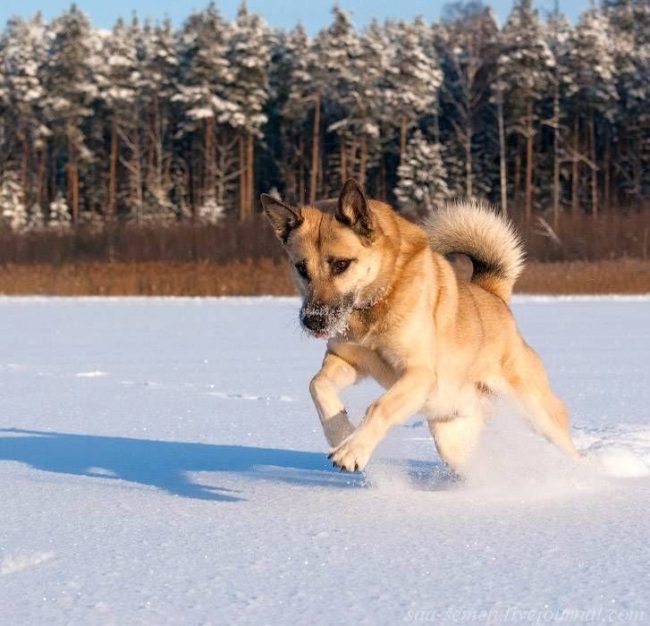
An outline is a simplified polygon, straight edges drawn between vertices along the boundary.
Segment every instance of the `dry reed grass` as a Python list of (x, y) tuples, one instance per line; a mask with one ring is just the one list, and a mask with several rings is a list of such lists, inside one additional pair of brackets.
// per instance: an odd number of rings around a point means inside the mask
[[(0, 229), (0, 264), (56, 264), (99, 262), (156, 262), (161, 261), (183, 263), (204, 261), (223, 264), (250, 259), (271, 259), (277, 262), (283, 258), (283, 252), (270, 226), (263, 217), (258, 215), (243, 221), (228, 219), (218, 226), (193, 226), (189, 224), (179, 224), (167, 228), (119, 224), (97, 229), (80, 228), (66, 232), (41, 231), (17, 234)], [(563, 214), (554, 230), (549, 222), (537, 217), (529, 224), (515, 220), (524, 240), (528, 258), (537, 261), (593, 261), (603, 259), (635, 258), (650, 259), (650, 210), (627, 213), (606, 213), (595, 218), (590, 216)]]
[(527, 265), (516, 287), (518, 293), (545, 294), (650, 294), (650, 261), (631, 259), (605, 260), (591, 262), (579, 261), (547, 263), (532, 262)]
[[(59, 265), (0, 265), (0, 293), (8, 295), (39, 295), (162, 296), (288, 295), (295, 293), (286, 262), (262, 259), (255, 261), (249, 260), (218, 264), (206, 262), (186, 263), (180, 262), (74, 263)], [(517, 291), (521, 293), (550, 294), (597, 294), (610, 293), (629, 294), (650, 293), (650, 261), (634, 260), (610, 260), (594, 262), (529, 263), (517, 286)]]

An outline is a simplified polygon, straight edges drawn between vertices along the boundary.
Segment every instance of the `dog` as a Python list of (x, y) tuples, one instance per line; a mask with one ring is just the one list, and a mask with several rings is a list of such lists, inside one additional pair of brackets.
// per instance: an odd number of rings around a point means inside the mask
[[(291, 261), (295, 281), (303, 299), (299, 320), (307, 333), (328, 340), (322, 367), (310, 382), (310, 391), (329, 445), (331, 462), (343, 471), (359, 471), (366, 466), (376, 446), (392, 428), (417, 413), (425, 415), (440, 457), (460, 476), (478, 442), (486, 417), (486, 398), (504, 393), (513, 399), (536, 430), (572, 457), (579, 456), (572, 440), (566, 408), (550, 389), (543, 362), (518, 332), (509, 304), (515, 282), (523, 268), (523, 247), (511, 224), (486, 204), (475, 202), (450, 202), (438, 210), (421, 226), (406, 220), (385, 203), (368, 198), (355, 179), (346, 181), (336, 202), (295, 208), (268, 194), (261, 195), (262, 206)], [(370, 375), (387, 391), (368, 407), (359, 426), (353, 427), (338, 392)], [(470, 281), (459, 279), (446, 256), (464, 254), (472, 260), (473, 272)]]

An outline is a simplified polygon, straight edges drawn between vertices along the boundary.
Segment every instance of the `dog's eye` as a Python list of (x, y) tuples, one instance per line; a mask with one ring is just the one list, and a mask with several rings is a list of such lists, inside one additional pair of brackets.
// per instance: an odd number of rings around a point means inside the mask
[(334, 261), (331, 265), (331, 271), (333, 275), (339, 275), (346, 271), (349, 267), (352, 261), (351, 259), (341, 259)]
[(309, 276), (305, 260), (300, 262), (295, 264), (295, 268), (298, 273), (303, 279), (308, 281), (309, 280)]

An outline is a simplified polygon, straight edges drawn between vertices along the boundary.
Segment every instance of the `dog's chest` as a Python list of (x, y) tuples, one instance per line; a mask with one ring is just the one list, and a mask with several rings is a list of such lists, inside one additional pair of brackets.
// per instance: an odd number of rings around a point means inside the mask
[(349, 317), (346, 335), (346, 339), (364, 346), (369, 347), (377, 342), (382, 333), (379, 322), (372, 309), (356, 309)]

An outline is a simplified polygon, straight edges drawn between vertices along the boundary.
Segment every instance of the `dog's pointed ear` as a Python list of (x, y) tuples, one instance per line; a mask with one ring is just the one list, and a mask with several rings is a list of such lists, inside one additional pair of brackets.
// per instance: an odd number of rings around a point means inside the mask
[(339, 196), (337, 209), (335, 216), (339, 222), (353, 229), (362, 238), (371, 241), (374, 233), (374, 219), (363, 190), (359, 184), (355, 179), (349, 178), (345, 183)]
[(265, 213), (281, 241), (286, 244), (290, 234), (294, 229), (301, 225), (303, 221), (303, 217), (299, 208), (289, 206), (274, 196), (267, 194), (261, 194), (260, 199)]

